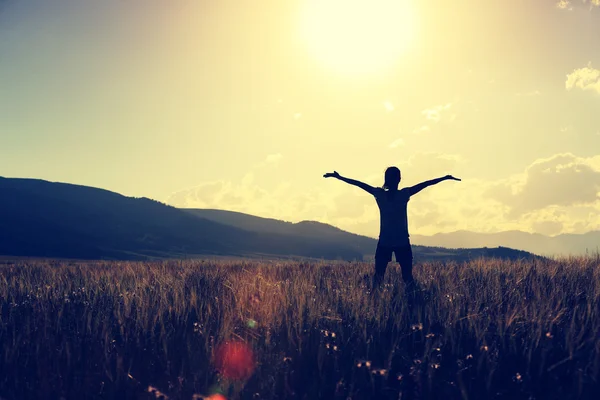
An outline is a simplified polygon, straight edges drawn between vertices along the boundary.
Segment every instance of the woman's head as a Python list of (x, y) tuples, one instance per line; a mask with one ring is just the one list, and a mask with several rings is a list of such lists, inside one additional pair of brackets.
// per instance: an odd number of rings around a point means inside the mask
[(384, 175), (384, 183), (383, 188), (388, 190), (394, 188), (392, 189), (397, 189), (401, 179), (401, 175), (400, 170), (396, 167), (391, 166), (387, 168)]

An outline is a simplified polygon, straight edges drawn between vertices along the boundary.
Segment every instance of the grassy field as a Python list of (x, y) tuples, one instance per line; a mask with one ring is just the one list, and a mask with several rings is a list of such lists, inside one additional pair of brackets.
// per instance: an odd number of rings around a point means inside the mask
[[(420, 283), (420, 291), (406, 293), (396, 264), (390, 264), (383, 291), (372, 296), (369, 290), (372, 265), (366, 263), (245, 261), (85, 262), (45, 261), (6, 261), (0, 267), (0, 399), (23, 399), (151, 398), (198, 399), (221, 393), (226, 399), (592, 399), (600, 392), (600, 257), (553, 260), (526, 260), (514, 262), (484, 259), (461, 264), (430, 263), (415, 265), (415, 277)], [(243, 377), (235, 380), (217, 348), (224, 343), (241, 343), (253, 352), (255, 364), (241, 359)]]

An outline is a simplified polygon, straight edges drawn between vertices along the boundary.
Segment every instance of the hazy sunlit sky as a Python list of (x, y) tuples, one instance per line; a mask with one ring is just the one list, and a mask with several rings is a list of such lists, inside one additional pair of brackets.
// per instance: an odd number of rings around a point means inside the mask
[(321, 175), (333, 171), (381, 187), (385, 168), (396, 164), (403, 172), (402, 186), (449, 174), (462, 178), (463, 182), (443, 182), (418, 194), (409, 203), (410, 233), (431, 234), (462, 229), (484, 232), (514, 229), (551, 234), (600, 230), (600, 0), (415, 1), (397, 0), (0, 0), (0, 176), (27, 177), (100, 187), (130, 196), (149, 197), (177, 206), (228, 209), (291, 221), (311, 219), (330, 223), (353, 232), (376, 236), (379, 228), (377, 204), (366, 192)]

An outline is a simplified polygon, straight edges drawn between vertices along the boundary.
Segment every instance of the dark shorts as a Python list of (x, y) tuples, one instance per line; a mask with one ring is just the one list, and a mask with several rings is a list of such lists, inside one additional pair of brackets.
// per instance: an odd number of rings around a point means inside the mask
[(413, 258), (412, 249), (410, 244), (406, 245), (398, 246), (384, 246), (378, 243), (375, 255), (375, 261), (381, 261), (390, 262), (392, 259), (392, 253), (394, 253), (396, 261), (401, 264), (409, 262), (412, 263)]

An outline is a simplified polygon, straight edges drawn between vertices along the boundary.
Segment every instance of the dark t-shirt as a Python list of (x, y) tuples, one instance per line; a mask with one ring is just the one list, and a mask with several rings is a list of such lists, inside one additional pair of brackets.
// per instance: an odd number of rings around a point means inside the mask
[(407, 187), (397, 191), (387, 191), (377, 187), (373, 193), (380, 211), (380, 227), (379, 244), (385, 246), (401, 246), (409, 244), (409, 238), (407, 214), (407, 204), (410, 198), (410, 191)]

